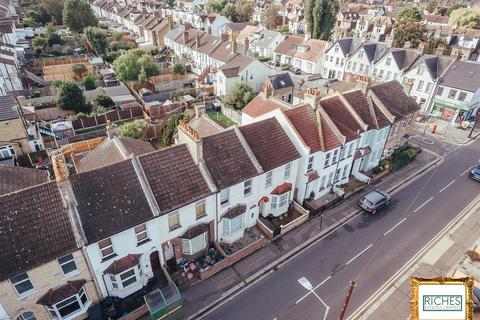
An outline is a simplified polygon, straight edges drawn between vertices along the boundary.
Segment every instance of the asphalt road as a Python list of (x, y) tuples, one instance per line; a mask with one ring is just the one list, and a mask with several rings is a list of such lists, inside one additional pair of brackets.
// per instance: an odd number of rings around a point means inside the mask
[(468, 169), (480, 160), (480, 140), (467, 146), (463, 146), (452, 152), (448, 153), (454, 147), (439, 143), (435, 147), (445, 158), (442, 164), (393, 195), (390, 207), (380, 210), (375, 216), (364, 214), (358, 215), (342, 227), (325, 238), (317, 242), (300, 254), (204, 316), (203, 319), (253, 319), (257, 320), (270, 319), (322, 319), (326, 308), (312, 295), (304, 295), (308, 292), (298, 284), (297, 280), (304, 275), (316, 288), (315, 292), (331, 307), (328, 319), (337, 319), (350, 281), (357, 278), (357, 285), (354, 290), (347, 313), (351, 313), (365, 301), (383, 284), (470, 203), (480, 192), (480, 184), (468, 178)]

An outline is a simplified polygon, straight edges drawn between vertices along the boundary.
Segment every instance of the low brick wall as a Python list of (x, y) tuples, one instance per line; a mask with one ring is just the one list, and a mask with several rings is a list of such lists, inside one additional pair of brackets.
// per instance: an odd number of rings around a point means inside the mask
[[(267, 244), (268, 242), (266, 239), (262, 238), (242, 249), (236, 253), (230, 256), (226, 256), (223, 260), (208, 268), (202, 271), (200, 271), (199, 275), (200, 279), (204, 280), (205, 279), (224, 269), (240, 260), (256, 251)], [(216, 242), (214, 245), (219, 246)], [(223, 253), (223, 250), (218, 250)]]
[(149, 312), (147, 307), (145, 304), (140, 307), (136, 309), (128, 314), (118, 319), (125, 320), (135, 320), (140, 318), (145, 315)]
[(391, 172), (389, 171), (391, 170), (387, 169), (379, 173), (372, 176), (372, 180), (374, 181), (378, 181), (379, 180)]
[(260, 229), (265, 235), (269, 240), (273, 240), (274, 236), (273, 235), (273, 231), (268, 228), (260, 219), (257, 219), (257, 225)]
[(297, 220), (292, 221), (286, 225), (282, 225), (280, 234), (283, 235), (287, 233), (305, 222), (308, 218), (309, 217), (309, 213), (306, 213), (296, 219)]

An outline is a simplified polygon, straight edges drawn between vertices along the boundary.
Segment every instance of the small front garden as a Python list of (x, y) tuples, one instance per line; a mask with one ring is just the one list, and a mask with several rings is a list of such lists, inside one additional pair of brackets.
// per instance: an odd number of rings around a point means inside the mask
[(224, 243), (220, 243), (220, 246), (226, 255), (229, 256), (233, 255), (243, 249), (262, 238), (263, 236), (261, 230), (255, 226), (250, 228), (245, 229), (243, 237), (231, 244)]
[(382, 161), (379, 166), (375, 167), (372, 171), (374, 174), (378, 174), (384, 171), (388, 170), (394, 172), (400, 169), (410, 163), (414, 161), (416, 157), (422, 150), (420, 147), (411, 146), (407, 146), (406, 148), (400, 149), (395, 150), (393, 154), (389, 158)]

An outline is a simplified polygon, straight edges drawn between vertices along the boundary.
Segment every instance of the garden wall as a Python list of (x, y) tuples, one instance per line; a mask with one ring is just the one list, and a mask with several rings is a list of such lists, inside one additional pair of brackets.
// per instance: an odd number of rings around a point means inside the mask
[(223, 114), (234, 121), (235, 122), (240, 125), (241, 123), (241, 119), (242, 117), (241, 112), (237, 111), (234, 109), (230, 107), (226, 106), (222, 104), (221, 107), (221, 113)]
[(141, 106), (137, 106), (139, 107), (135, 107), (123, 110), (112, 110), (103, 114), (97, 115), (93, 117), (80, 118), (76, 120), (72, 120), (72, 125), (75, 130), (79, 130), (99, 126), (107, 124), (107, 120), (114, 122), (116, 121), (129, 119), (143, 116), (143, 110)]

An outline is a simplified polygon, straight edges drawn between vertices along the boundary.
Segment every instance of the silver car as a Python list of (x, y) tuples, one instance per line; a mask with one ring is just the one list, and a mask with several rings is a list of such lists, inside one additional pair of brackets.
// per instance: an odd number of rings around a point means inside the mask
[(391, 196), (387, 193), (383, 191), (381, 191), (377, 189), (368, 193), (368, 194), (359, 199), (358, 204), (361, 208), (368, 212), (372, 214), (376, 213), (377, 210), (389, 204)]

